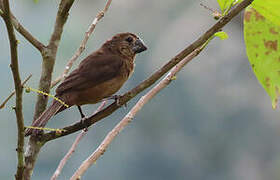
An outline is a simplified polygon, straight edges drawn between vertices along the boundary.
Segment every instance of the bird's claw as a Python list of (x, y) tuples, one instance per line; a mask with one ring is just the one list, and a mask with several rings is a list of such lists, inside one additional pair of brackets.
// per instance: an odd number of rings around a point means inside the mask
[[(81, 118), (80, 122), (82, 126), (85, 126), (85, 120), (87, 120), (87, 116), (86, 118), (85, 116)], [(87, 125), (84, 129), (86, 132), (88, 127), (87, 128)]]
[(121, 106), (120, 103), (120, 97), (122, 96), (118, 95), (114, 95), (113, 98), (115, 101), (117, 105), (117, 106)]
[(121, 106), (120, 101), (121, 95), (113, 95), (103, 100), (113, 100), (111, 99), (115, 100), (115, 101), (117, 105), (117, 106)]

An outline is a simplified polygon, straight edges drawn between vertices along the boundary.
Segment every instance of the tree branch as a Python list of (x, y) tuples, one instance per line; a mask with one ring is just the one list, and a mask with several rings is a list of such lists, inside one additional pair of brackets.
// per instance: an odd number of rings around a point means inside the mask
[[(71, 147), (64, 157), (60, 162), (55, 172), (51, 178), (51, 180), (56, 180), (64, 166), (73, 153), (74, 153), (77, 146), (81, 140), (86, 134), (87, 132), (87, 128), (86, 130), (84, 129), (83, 131), (79, 133)], [(106, 100), (102, 102), (102, 103), (94, 113), (96, 113), (100, 111), (105, 106), (106, 102)]]
[(202, 48), (199, 48), (195, 50), (184, 59), (180, 62), (169, 72), (165, 78), (161, 80), (158, 84), (147, 93), (143, 96), (140, 99), (136, 104), (124, 118), (109, 132), (105, 138), (99, 146), (81, 165), (76, 171), (70, 180), (77, 180), (81, 178), (81, 177), (90, 166), (95, 163), (100, 156), (104, 154), (106, 150), (111, 143), (122, 130), (125, 127), (130, 123), (137, 113), (141, 110), (143, 106), (165, 87), (170, 84), (171, 81), (175, 79), (175, 75), (190, 61), (201, 52)]
[[(39, 85), (39, 90), (48, 93), (50, 92), (51, 81), (52, 75), (53, 70), (58, 47), (61, 39), (61, 35), (63, 31), (64, 24), (65, 24), (67, 19), (69, 10), (73, 4), (74, 0), (61, 0), (59, 6), (56, 18), (54, 29), (47, 47), (43, 49), (42, 55), (43, 59), (42, 66), (42, 70)], [(25, 158), (26, 167), (24, 173), (25, 180), (29, 180), (31, 177), (37, 157), (41, 147), (42, 147), (43, 143), (38, 142), (36, 138), (31, 136), (28, 143), (26, 151)], [(39, 116), (45, 109), (47, 105), (48, 98), (38, 94), (37, 99), (34, 116), (35, 121)]]
[(12, 22), (13, 25), (18, 32), (36, 48), (41, 52), (43, 52), (43, 51), (45, 47), (45, 45), (38, 40), (29, 32), (23, 27), (13, 14), (11, 14)]
[(77, 49), (75, 53), (68, 62), (63, 73), (57, 78), (52, 82), (51, 87), (53, 87), (59, 83), (60, 81), (64, 79), (69, 72), (72, 67), (73, 64), (81, 54), (84, 50), (87, 42), (90, 36), (94, 30), (98, 22), (102, 19), (109, 8), (110, 4), (111, 4), (112, 0), (108, 0), (103, 11), (99, 12), (95, 18), (92, 23), (89, 27), (85, 34), (85, 36), (81, 43), (80, 47)]
[[(6, 104), (15, 93), (15, 89), (3, 102), (0, 106), (0, 109), (4, 108)], [(32, 77), (32, 74), (31, 74), (22, 82), (21, 86), (23, 87), (28, 80)]]
[(24, 145), (24, 120), (22, 110), (22, 98), (23, 88), (21, 84), (21, 80), (20, 78), (18, 62), (17, 45), (18, 44), (14, 31), (11, 18), (10, 12), (9, 1), (7, 0), (3, 0), (3, 16), (2, 16), (5, 22), (8, 33), (10, 43), (11, 59), (11, 65), (10, 65), (13, 75), (16, 97), (16, 105), (14, 109), (16, 114), (18, 132), (17, 151), (18, 163), (17, 167), (17, 171), (15, 177), (18, 180), (23, 180), (24, 162), (24, 149), (23, 151)]
[[(41, 76), (39, 84), (39, 90), (48, 93), (50, 92), (50, 88), (53, 69), (54, 67), (57, 50), (60, 42), (62, 31), (63, 33), (63, 28), (68, 16), (68, 13), (74, 1), (75, 0), (61, 0), (57, 14), (54, 29), (52, 34), (48, 45), (44, 50), (42, 54), (43, 58), (42, 69)], [(35, 109), (34, 120), (38, 118), (40, 114), (44, 111), (47, 105), (48, 98), (38, 94), (37, 99), (36, 105)]]
[(84, 121), (83, 123), (79, 122), (69, 126), (62, 128), (67, 131), (60, 133), (50, 132), (43, 135), (40, 139), (43, 143), (78, 131), (86, 127), (88, 127), (106, 117), (110, 115), (124, 104), (141, 92), (153, 84), (172, 68), (181, 61), (195, 49), (202, 45), (211, 37), (222, 28), (234, 17), (253, 2), (253, 0), (244, 0), (239, 4), (232, 9), (228, 14), (223, 17), (200, 37), (194, 42), (178, 54), (148, 78), (134, 88), (123, 95), (119, 100), (119, 107), (116, 102), (113, 103), (109, 106), (98, 113), (93, 115)]
[[(45, 46), (45, 45), (38, 40), (27, 30), (23, 27), (14, 15), (10, 12), (11, 20), (12, 24), (17, 31), (28, 41), (36, 48), (41, 52), (42, 52)], [(0, 5), (0, 16), (3, 16), (3, 13), (1, 13), (2, 8), (3, 9)]]

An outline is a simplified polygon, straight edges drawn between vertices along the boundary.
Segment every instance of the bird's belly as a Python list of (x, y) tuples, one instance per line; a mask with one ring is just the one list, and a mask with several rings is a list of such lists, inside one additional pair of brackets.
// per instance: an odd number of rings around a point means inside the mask
[(108, 97), (112, 95), (118, 91), (122, 86), (127, 79), (126, 77), (119, 76), (96, 86), (85, 90), (78, 93), (77, 96), (78, 99), (76, 104), (78, 105), (89, 104), (94, 104), (102, 100), (103, 99)]

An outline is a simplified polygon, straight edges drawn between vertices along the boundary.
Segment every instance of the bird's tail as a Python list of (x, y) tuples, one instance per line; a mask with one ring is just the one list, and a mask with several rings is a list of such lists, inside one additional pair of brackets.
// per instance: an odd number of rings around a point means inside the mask
[[(52, 104), (46, 110), (33, 122), (31, 126), (34, 127), (44, 127), (52, 116), (53, 116), (57, 113), (62, 109), (64, 105), (59, 102), (55, 100), (53, 100)], [(39, 130), (28, 128), (25, 132), (25, 136), (28, 136), (32, 134), (34, 132)]]

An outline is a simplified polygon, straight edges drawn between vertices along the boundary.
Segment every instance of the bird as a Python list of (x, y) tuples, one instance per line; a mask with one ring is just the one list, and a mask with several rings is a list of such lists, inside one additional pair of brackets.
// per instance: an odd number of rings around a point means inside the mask
[[(78, 67), (69, 74), (61, 83), (57, 88), (55, 97), (61, 101), (54, 99), (49, 107), (32, 123), (31, 127), (44, 127), (51, 118), (56, 114), (68, 108), (63, 104), (65, 103), (70, 107), (76, 105), (78, 108), (82, 118), (85, 117), (80, 106), (87, 104), (94, 104), (99, 102), (106, 98), (110, 97), (118, 91), (133, 73), (135, 64), (134, 62), (136, 54), (140, 53), (148, 49), (147, 48), (142, 39), (132, 33), (127, 32), (125, 33), (118, 33), (108, 40), (97, 50), (88, 55), (85, 59), (82, 60)], [(25, 136), (29, 136), (39, 130), (29, 128), (25, 130)]]

